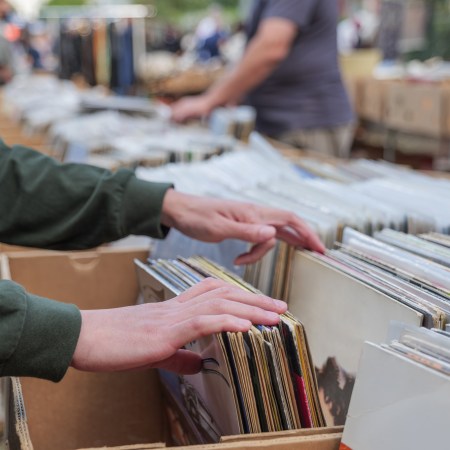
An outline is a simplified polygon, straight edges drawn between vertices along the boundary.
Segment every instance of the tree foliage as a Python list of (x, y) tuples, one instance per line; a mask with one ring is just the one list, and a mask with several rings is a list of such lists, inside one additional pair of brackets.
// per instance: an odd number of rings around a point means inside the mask
[(213, 4), (218, 4), (224, 9), (225, 13), (235, 13), (239, 4), (239, 0), (218, 0), (214, 1), (200, 0), (144, 0), (140, 1), (138, 0), (134, 3), (145, 3), (154, 5), (157, 9), (159, 18), (168, 21), (177, 21), (186, 14), (199, 13), (208, 9)]

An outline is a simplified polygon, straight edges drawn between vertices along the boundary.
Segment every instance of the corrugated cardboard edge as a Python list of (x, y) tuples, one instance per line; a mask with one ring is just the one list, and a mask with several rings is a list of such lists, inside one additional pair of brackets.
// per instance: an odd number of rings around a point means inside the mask
[(330, 434), (321, 434), (313, 436), (280, 438), (263, 440), (260, 435), (254, 435), (254, 440), (237, 442), (233, 442), (195, 446), (177, 447), (177, 450), (251, 450), (255, 449), (278, 450), (291, 450), (295, 448), (297, 450), (339, 450), (342, 437), (342, 433), (334, 433)]
[(295, 437), (300, 438), (308, 436), (324, 435), (342, 433), (344, 428), (341, 426), (335, 426), (337, 427), (314, 428), (295, 430), (291, 430), (279, 432), (269, 432), (261, 434), (252, 434), (229, 436), (222, 436), (220, 443), (252, 441), (256, 439), (263, 440)]
[(93, 448), (77, 449), (80, 450), (100, 450), (104, 449), (111, 450), (157, 450), (166, 448), (166, 445), (163, 443), (154, 443), (152, 444), (146, 444), (130, 445), (115, 447), (97, 447)]
[(6, 380), (7, 385), (7, 389), (5, 389), (7, 396), (6, 402), (9, 412), (6, 416), (5, 428), (6, 433), (5, 438), (6, 438), (7, 448), (12, 450), (19, 448), (22, 450), (33, 450), (33, 447), (29, 433), (21, 387), (20, 380), (14, 377), (12, 377)]

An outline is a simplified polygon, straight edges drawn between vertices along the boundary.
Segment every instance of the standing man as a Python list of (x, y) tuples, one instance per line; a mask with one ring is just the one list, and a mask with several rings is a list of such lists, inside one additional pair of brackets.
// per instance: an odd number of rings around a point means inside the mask
[(338, 1), (334, 0), (255, 0), (247, 27), (248, 45), (241, 61), (231, 72), (216, 83), (203, 95), (181, 99), (173, 105), (173, 120), (181, 122), (197, 117), (206, 116), (218, 106), (243, 102), (256, 108), (257, 114), (256, 130), (299, 147), (308, 148), (324, 154), (345, 157), (349, 155), (353, 134), (353, 116), (348, 97), (341, 78), (338, 62), (337, 36)]

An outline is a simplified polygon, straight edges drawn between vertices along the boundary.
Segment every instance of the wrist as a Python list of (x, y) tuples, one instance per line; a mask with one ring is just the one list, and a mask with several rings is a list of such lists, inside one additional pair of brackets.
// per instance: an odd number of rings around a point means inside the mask
[(163, 200), (161, 216), (161, 223), (166, 226), (171, 228), (172, 227), (176, 227), (176, 215), (178, 208), (180, 196), (184, 195), (176, 191), (172, 187), (166, 191)]
[(220, 89), (216, 89), (212, 88), (204, 94), (204, 109), (208, 115), (216, 108), (224, 105), (228, 103), (228, 99), (223, 95)]

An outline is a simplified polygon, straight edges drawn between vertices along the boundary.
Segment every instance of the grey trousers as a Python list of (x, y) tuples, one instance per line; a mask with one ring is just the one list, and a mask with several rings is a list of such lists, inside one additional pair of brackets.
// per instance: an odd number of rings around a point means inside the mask
[(350, 157), (350, 152), (354, 137), (355, 125), (352, 123), (346, 125), (329, 128), (324, 128), (304, 129), (286, 133), (279, 138), (282, 142), (305, 150), (311, 150), (319, 153), (323, 155), (345, 158)]

